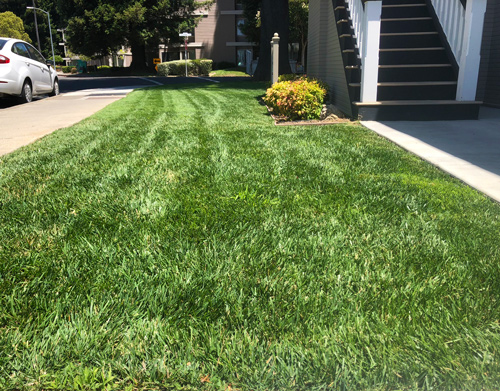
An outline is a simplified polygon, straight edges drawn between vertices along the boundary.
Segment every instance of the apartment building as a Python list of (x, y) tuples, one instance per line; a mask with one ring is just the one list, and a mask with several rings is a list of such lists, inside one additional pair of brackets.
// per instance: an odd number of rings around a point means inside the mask
[[(240, 27), (244, 20), (243, 15), (241, 0), (216, 0), (214, 4), (208, 9), (199, 11), (197, 15), (202, 18), (196, 28), (191, 32), (192, 36), (188, 42), (188, 59), (194, 59), (205, 58), (212, 59), (215, 63), (226, 62), (234, 63), (239, 66), (246, 66), (246, 54), (248, 50), (253, 52), (255, 44), (249, 42), (246, 36), (241, 32)], [(166, 45), (160, 45), (159, 52), (159, 57), (163, 62), (184, 59), (184, 45), (166, 43)]]

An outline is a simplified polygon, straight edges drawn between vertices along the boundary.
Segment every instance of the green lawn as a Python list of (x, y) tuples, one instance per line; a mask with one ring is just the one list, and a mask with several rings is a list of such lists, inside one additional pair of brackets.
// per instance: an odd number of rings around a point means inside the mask
[(500, 207), (482, 195), (358, 125), (276, 127), (259, 101), (264, 85), (251, 83), (191, 84), (137, 91), (84, 121), (0, 159), (0, 390), (45, 389), (108, 389), (299, 390), (499, 389), (500, 385)]
[(245, 71), (243, 67), (237, 67), (235, 68), (223, 69), (210, 72), (210, 76), (213, 77), (230, 76), (249, 77), (249, 76)]

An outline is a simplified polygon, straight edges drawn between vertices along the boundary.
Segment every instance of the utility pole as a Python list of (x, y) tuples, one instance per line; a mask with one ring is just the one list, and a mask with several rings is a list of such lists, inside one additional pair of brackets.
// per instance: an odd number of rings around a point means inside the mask
[[(37, 15), (35, 11), (34, 14), (34, 20), (36, 33), (38, 48), (39, 52), (41, 52), (41, 46), (39, 36), (37, 20)], [(33, 8), (34, 9), (36, 8), (35, 1), (36, 0), (32, 0)]]

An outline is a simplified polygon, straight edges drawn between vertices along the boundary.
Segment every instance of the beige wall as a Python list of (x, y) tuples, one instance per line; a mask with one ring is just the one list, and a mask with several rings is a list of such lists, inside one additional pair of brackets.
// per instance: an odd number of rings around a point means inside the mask
[(308, 55), (308, 66), (307, 73), (309, 76), (316, 77), (327, 83), (330, 87), (330, 100), (341, 110), (348, 115), (352, 116), (352, 108), (349, 96), (348, 89), (338, 36), (332, 2), (331, 0), (310, 0), (309, 8)]
[[(203, 15), (194, 33), (194, 40), (190, 40), (188, 47), (196, 52), (196, 58), (207, 58), (211, 59), (215, 62), (220, 62), (224, 61), (228, 62), (237, 63), (237, 48), (252, 49), (252, 46), (248, 47), (248, 42), (243, 42), (240, 46), (238, 41), (245, 41), (247, 40), (237, 36), (236, 29), (237, 18), (241, 16), (241, 11), (235, 10), (235, 0), (217, 0), (208, 10), (202, 10)], [(184, 49), (177, 47), (168, 47), (168, 52)], [(160, 47), (160, 56), (164, 48)]]

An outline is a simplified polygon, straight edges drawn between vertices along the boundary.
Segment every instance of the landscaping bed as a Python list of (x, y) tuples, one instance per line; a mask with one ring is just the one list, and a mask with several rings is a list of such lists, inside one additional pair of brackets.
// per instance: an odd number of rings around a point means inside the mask
[(265, 85), (241, 82), (174, 85), (138, 90), (71, 128), (59, 130), (35, 143), (0, 158), (0, 389), (5, 390), (145, 390), (186, 389), (215, 390), (321, 390), (498, 389), (500, 385), (500, 248), (500, 206), (474, 190), (355, 123), (323, 126), (276, 126), (261, 101)]

